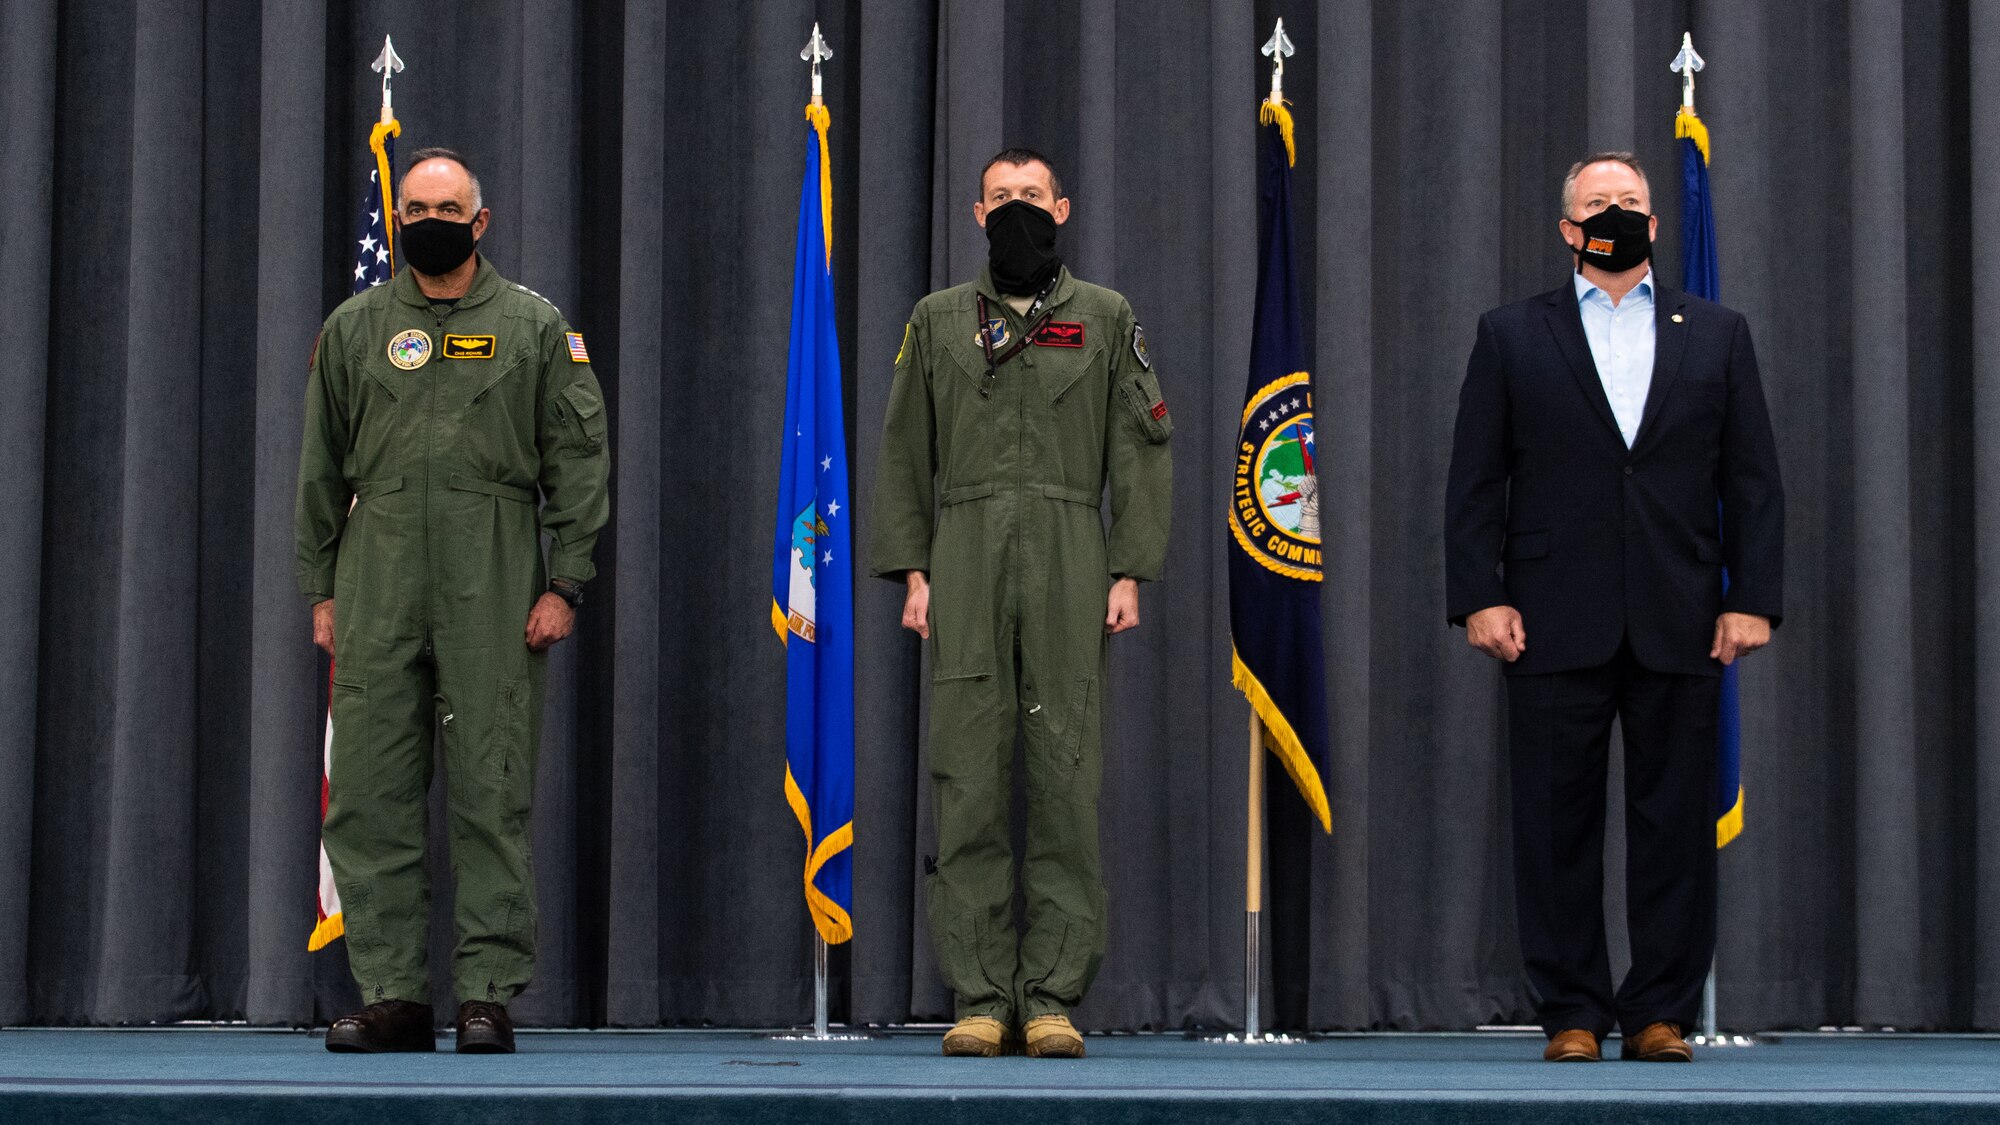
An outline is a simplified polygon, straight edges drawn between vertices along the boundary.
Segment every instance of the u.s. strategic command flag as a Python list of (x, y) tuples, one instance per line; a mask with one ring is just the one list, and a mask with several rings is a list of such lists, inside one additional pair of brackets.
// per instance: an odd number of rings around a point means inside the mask
[[(361, 202), (356, 243), (356, 264), (351, 278), (353, 294), (386, 282), (393, 276), (395, 263), (391, 244), (393, 224), (393, 189), (389, 178), (394, 162), (394, 137), (400, 133), (400, 123), (392, 117), (374, 126), (370, 136), (371, 166)], [(319, 854), (317, 923), (308, 941), (309, 950), (318, 950), (344, 935), (343, 910), (323, 842)], [(324, 731), (321, 816), (324, 821), (330, 791), (330, 777), (334, 735), (331, 710), (331, 669), (329, 671), (328, 716)]]
[(1292, 216), (1293, 122), (1284, 106), (1266, 101), (1260, 113), (1261, 152), (1259, 268), (1248, 383), (1236, 450), (1229, 521), (1232, 543), (1229, 553), (1233, 683), (1244, 693), (1268, 730), (1267, 745), (1278, 757), (1324, 828), (1330, 832), (1330, 809), (1320, 774), (1328, 739), (1320, 617), (1321, 511), (1315, 466), (1313, 380), (1307, 368), (1296, 278)]
[[(1683, 201), (1682, 210), (1683, 291), (1710, 301), (1719, 300), (1719, 277), (1712, 206), (1708, 177), (1709, 139), (1707, 128), (1691, 107), (1684, 105), (1676, 117), (1676, 133), (1681, 149)], [(1720, 688), (1716, 806), (1717, 848), (1725, 846), (1744, 830), (1744, 813), (1740, 766), (1741, 749), (1738, 666), (1724, 668)], [(1722, 575), (1726, 592), (1728, 575)]]
[(831, 945), (851, 939), (854, 754), (852, 544), (840, 368), (830, 265), (831, 182), (826, 137), (830, 117), (823, 106), (811, 106), (798, 229), (773, 576), (772, 624), (787, 647), (786, 795), (805, 835), (804, 894), (819, 937)]

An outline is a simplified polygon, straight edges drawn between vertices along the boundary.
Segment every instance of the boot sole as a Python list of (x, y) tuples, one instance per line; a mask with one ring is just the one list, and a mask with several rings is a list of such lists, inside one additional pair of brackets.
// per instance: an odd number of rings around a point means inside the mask
[(1084, 1044), (1079, 1041), (1036, 1044), (1028, 1047), (1026, 1053), (1029, 1057), (1040, 1058), (1054, 1058), (1077, 1059), (1085, 1057), (1086, 1052)]
[(957, 1036), (947, 1035), (942, 1042), (942, 1054), (947, 1057), (999, 1057), (1002, 1053), (1002, 1044), (989, 1042), (972, 1036)]
[(436, 1052), (435, 1038), (427, 1038), (420, 1043), (415, 1041), (380, 1043), (359, 1035), (338, 1033), (329, 1031), (326, 1041), (326, 1050), (335, 1053), (423, 1053)]

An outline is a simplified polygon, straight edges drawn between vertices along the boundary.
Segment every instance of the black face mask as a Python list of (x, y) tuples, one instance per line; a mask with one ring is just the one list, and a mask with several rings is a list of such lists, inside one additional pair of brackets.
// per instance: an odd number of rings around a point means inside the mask
[(994, 286), (1000, 293), (1008, 295), (1034, 295), (1040, 293), (1056, 275), (1063, 263), (1055, 251), (1057, 225), (1053, 216), (1039, 206), (1015, 199), (985, 213), (985, 231), (989, 241), (989, 267)]
[(397, 248), (406, 262), (418, 272), (428, 276), (437, 277), (447, 274), (461, 265), (471, 256), (477, 245), (471, 222), (455, 222), (438, 218), (428, 218), (400, 224)]
[(1614, 204), (1580, 222), (1570, 220), (1584, 235), (1584, 247), (1579, 253), (1579, 264), (1589, 264), (1610, 273), (1621, 273), (1649, 260), (1652, 246), (1649, 234), (1650, 216), (1642, 212), (1626, 210)]

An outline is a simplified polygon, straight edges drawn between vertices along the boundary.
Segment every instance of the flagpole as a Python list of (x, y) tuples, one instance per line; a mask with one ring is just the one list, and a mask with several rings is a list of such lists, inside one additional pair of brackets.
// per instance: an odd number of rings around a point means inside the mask
[[(1695, 111), (1695, 74), (1705, 69), (1705, 62), (1693, 45), (1691, 32), (1685, 32), (1679, 50), (1670, 64), (1669, 70), (1681, 78), (1681, 104), (1677, 121), (1677, 135), (1688, 136), (1682, 129), (1687, 123), (1699, 121)], [(1711, 965), (1704, 983), (1695, 1042), (1708, 1046), (1749, 1046), (1753, 1041), (1741, 1035), (1728, 1040), (1719, 1031), (1717, 984), (1719, 949), (1712, 954)], [(1692, 248), (1683, 244), (1684, 288), (1708, 299), (1717, 299), (1712, 274), (1709, 283), (1697, 286), (1690, 258)], [(1692, 141), (1702, 150), (1701, 161), (1706, 164), (1705, 139)], [(1727, 840), (1718, 831), (1717, 849)]]
[(823, 937), (815, 931), (814, 948), (815, 973), (814, 994), (814, 1023), (813, 1038), (823, 1040), (830, 1038), (828, 1016), (828, 966), (829, 948)]
[(1245, 977), (1245, 1038), (1252, 1041), (1261, 1035), (1261, 974), (1260, 965), (1264, 835), (1265, 753), (1262, 722), (1253, 706), (1249, 720), (1249, 767), (1246, 866)]
[[(829, 974), (830, 946), (816, 922), (810, 922), (813, 930), (813, 1011), (811, 1032), (804, 1034), (779, 1034), (774, 1039), (813, 1042), (834, 1042), (868, 1039), (866, 1034), (835, 1034), (830, 1031)], [(822, 63), (833, 56), (816, 21), (809, 39), (798, 58), (810, 64), (811, 90), (810, 106), (824, 113)], [(830, 230), (825, 230), (822, 236), (830, 241)], [(825, 127), (822, 115), (819, 127)], [(822, 166), (822, 178), (827, 174)]]

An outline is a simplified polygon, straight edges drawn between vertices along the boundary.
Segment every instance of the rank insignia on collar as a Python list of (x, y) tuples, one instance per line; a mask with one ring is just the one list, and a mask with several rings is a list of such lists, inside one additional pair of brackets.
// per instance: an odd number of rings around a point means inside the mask
[(985, 322), (981, 329), (975, 333), (973, 343), (983, 349), (990, 347), (994, 352), (1004, 348), (1012, 341), (1011, 331), (1004, 318), (991, 318)]
[(418, 369), (426, 363), (432, 352), (432, 341), (426, 333), (418, 329), (409, 329), (396, 335), (388, 344), (387, 355), (391, 363), (400, 369), (409, 371)]
[(1135, 324), (1133, 331), (1132, 348), (1135, 356), (1145, 369), (1151, 370), (1151, 361), (1147, 343), (1143, 328)]
[(589, 363), (589, 358), (586, 350), (583, 336), (577, 332), (571, 331), (565, 333), (567, 345), (570, 357), (574, 363)]
[(444, 337), (442, 357), (446, 359), (471, 360), (489, 360), (495, 358), (497, 351), (497, 337), (490, 335), (448, 335)]
[(1070, 322), (1050, 321), (1034, 333), (1034, 341), (1037, 346), (1046, 347), (1081, 348), (1085, 346), (1085, 336), (1084, 325), (1080, 322)]

